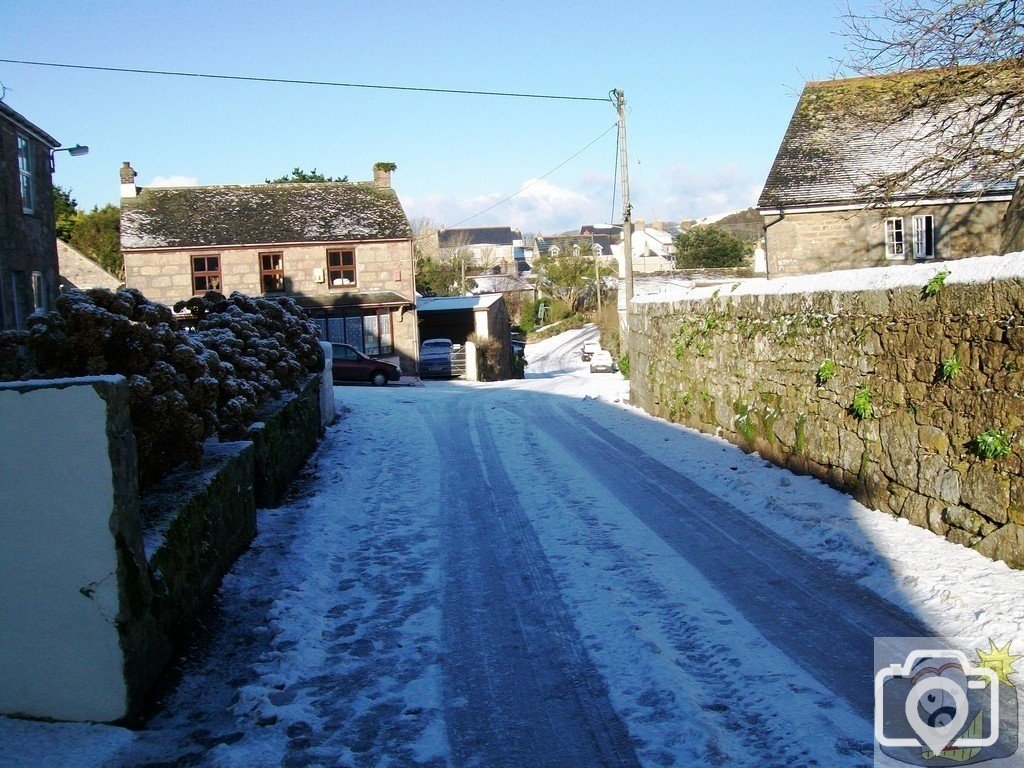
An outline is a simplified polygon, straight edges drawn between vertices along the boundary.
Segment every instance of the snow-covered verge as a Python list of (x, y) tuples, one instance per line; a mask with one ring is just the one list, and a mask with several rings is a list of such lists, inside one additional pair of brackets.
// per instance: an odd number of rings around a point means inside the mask
[(731, 285), (697, 286), (668, 290), (634, 297), (633, 302), (650, 303), (695, 300), (721, 296), (784, 294), (835, 291), (839, 292), (890, 289), (910, 286), (921, 287), (940, 271), (948, 271), (945, 284), (964, 283), (980, 283), (996, 280), (1024, 277), (1024, 252), (1004, 255), (994, 255), (939, 262), (923, 262), (914, 264), (844, 270), (814, 274), (740, 280)]

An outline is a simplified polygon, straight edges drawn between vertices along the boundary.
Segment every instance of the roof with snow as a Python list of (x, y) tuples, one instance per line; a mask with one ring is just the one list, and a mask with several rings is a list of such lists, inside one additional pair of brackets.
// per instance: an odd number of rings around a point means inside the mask
[(124, 249), (272, 244), (279, 243), (329, 242), (407, 238), (412, 236), (410, 224), (394, 190), (368, 183), (285, 183), (241, 186), (207, 186), (141, 189), (137, 197), (121, 199), (121, 242)]
[(484, 245), (511, 246), (515, 240), (522, 240), (522, 236), (519, 230), (515, 230), (510, 227), (475, 227), (471, 228), (443, 229), (438, 232), (439, 246), (444, 247), (455, 245)]
[(418, 297), (416, 303), (418, 313), (440, 312), (456, 310), (479, 309), (485, 309), (503, 298), (501, 293), (473, 296), (439, 297)]
[[(871, 201), (870, 187), (885, 175), (910, 170), (922, 159), (943, 154), (943, 134), (938, 120), (954, 119), (963, 112), (967, 102), (948, 103), (938, 118), (921, 110), (897, 124), (886, 125), (884, 103), (903, 104), (932, 79), (959, 74), (970, 84), (973, 68), (962, 67), (956, 70), (932, 70), (808, 83), (804, 88), (758, 202), (760, 209), (786, 206), (866, 203)], [(971, 196), (1013, 193), (1015, 172), (1007, 167), (1005, 178), (974, 178), (966, 161), (948, 171), (948, 184), (933, 180), (910, 184), (897, 191), (893, 199), (919, 199), (923, 197)]]

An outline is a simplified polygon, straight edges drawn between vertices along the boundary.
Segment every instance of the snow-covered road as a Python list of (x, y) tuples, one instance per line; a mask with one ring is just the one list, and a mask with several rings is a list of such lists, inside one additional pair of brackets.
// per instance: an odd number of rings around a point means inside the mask
[(411, 388), (338, 388), (345, 410), (281, 509), (261, 511), (259, 537), (226, 579), (203, 639), (190, 653), (146, 727), (134, 733), (113, 727), (0, 721), (0, 764), (62, 766), (537, 766), (869, 766), (873, 636), (984, 633), (1000, 638), (1019, 638), (1024, 625), (1024, 574), (859, 505), (810, 478), (796, 477), (711, 437), (662, 422), (623, 404), (629, 386), (618, 375), (590, 374), (576, 351), (597, 332), (592, 326), (527, 347), (528, 379), (482, 386), (441, 382)]

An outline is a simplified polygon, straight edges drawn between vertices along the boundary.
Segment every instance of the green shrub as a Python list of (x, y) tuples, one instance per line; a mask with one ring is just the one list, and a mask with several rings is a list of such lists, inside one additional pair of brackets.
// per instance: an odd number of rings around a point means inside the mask
[(629, 379), (630, 375), (630, 359), (628, 354), (624, 354), (618, 358), (618, 367), (624, 378)]
[(837, 367), (835, 362), (829, 358), (822, 361), (815, 374), (815, 378), (816, 382), (819, 387), (823, 386), (837, 375)]
[(973, 454), (984, 459), (994, 459), (1009, 455), (1012, 450), (1012, 437), (1002, 430), (993, 428), (988, 430), (972, 439), (968, 447)]
[(873, 397), (872, 393), (868, 388), (863, 388), (856, 393), (849, 409), (850, 413), (859, 420), (867, 419), (873, 417), (874, 413), (874, 408), (872, 403)]
[(540, 302), (531, 300), (524, 301), (522, 313), (522, 317), (519, 324), (523, 332), (529, 334), (535, 330), (537, 321), (537, 312)]
[(961, 372), (963, 367), (958, 355), (954, 352), (952, 356), (943, 361), (941, 365), (940, 376), (943, 381), (952, 381)]
[(946, 278), (951, 274), (948, 270), (943, 269), (932, 277), (922, 289), (922, 297), (929, 298), (936, 296), (944, 286)]
[(684, 269), (691, 268), (718, 268), (739, 267), (745, 265), (754, 250), (754, 244), (741, 240), (726, 230), (710, 227), (697, 227), (681, 232), (675, 239), (677, 267)]
[(564, 301), (556, 300), (551, 302), (545, 320), (545, 324), (555, 323), (570, 317), (574, 314), (573, 309)]

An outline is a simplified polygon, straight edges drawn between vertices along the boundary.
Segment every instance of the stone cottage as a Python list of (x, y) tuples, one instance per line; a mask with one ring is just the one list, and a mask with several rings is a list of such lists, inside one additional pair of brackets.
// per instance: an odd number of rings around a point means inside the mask
[(26, 319), (34, 310), (51, 308), (56, 296), (58, 267), (51, 169), (52, 151), (60, 146), (59, 142), (4, 103), (0, 102), (0, 232), (0, 330), (23, 328)]
[(124, 257), (126, 286), (140, 289), (148, 298), (169, 304), (210, 290), (294, 297), (320, 323), (326, 341), (348, 343), (371, 357), (393, 360), (407, 373), (416, 373), (419, 344), (415, 306), (414, 261), (411, 226), (391, 183), (390, 171), (375, 168), (375, 181), (362, 183), (281, 183), (250, 185), (138, 188), (135, 183), (135, 172), (128, 162), (121, 167), (121, 244)]
[[(769, 276), (795, 274), (1002, 253), (1004, 218), (1016, 186), (1017, 172), (1009, 165), (993, 179), (990, 172), (971, 174), (970, 159), (951, 164), (941, 176), (914, 176), (922, 158), (943, 153), (945, 122), (920, 110), (897, 122), (888, 124), (878, 106), (906, 99), (917, 89), (929, 86), (928, 79), (950, 77), (950, 70), (925, 71), (807, 83), (798, 103), (757, 205), (764, 224)], [(908, 171), (910, 177), (880, 195), (879, 181)], [(965, 107), (958, 103), (944, 108), (954, 116)], [(968, 67), (953, 71), (965, 74)]]

